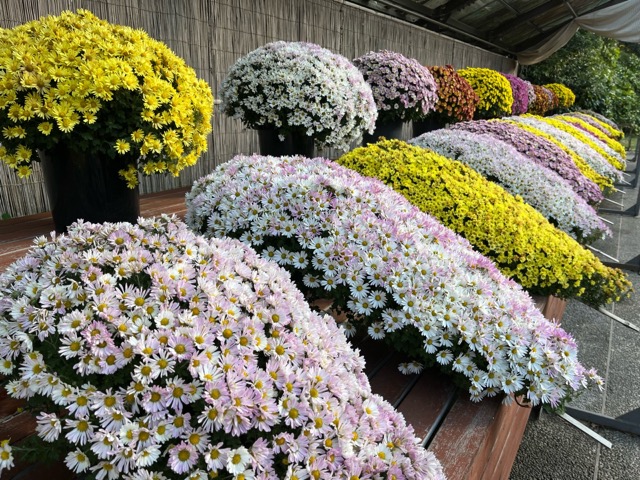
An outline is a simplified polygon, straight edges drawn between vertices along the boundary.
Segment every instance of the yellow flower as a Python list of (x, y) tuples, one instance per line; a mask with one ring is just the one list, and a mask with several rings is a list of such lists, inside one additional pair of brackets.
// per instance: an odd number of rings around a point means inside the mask
[(30, 176), (32, 172), (32, 170), (30, 166), (26, 165), (22, 165), (17, 168), (17, 173), (20, 178), (25, 178)]
[(49, 135), (51, 132), (53, 128), (53, 124), (50, 122), (41, 122), (38, 126), (38, 130), (45, 135)]
[(23, 145), (20, 145), (17, 150), (16, 153), (16, 158), (18, 162), (26, 163), (30, 161), (31, 159), (32, 154), (32, 150), (27, 147)]
[(59, 116), (55, 119), (58, 127), (61, 131), (66, 133), (72, 131), (75, 126), (79, 123), (80, 119), (79, 115), (76, 112), (72, 111)]
[(96, 114), (88, 111), (83, 112), (83, 122), (89, 124), (94, 124), (97, 120), (98, 118)]
[(8, 139), (17, 138), (18, 138), (22, 139), (26, 137), (26, 131), (23, 127), (19, 126), (16, 126), (12, 127), (7, 127), (3, 128), (3, 136)]
[(117, 140), (115, 145), (114, 147), (116, 150), (118, 154), (124, 154), (130, 151), (130, 143), (125, 140), (121, 139)]
[(139, 143), (143, 141), (144, 139), (145, 134), (144, 133), (141, 129), (139, 129), (132, 132), (131, 137), (134, 142)]

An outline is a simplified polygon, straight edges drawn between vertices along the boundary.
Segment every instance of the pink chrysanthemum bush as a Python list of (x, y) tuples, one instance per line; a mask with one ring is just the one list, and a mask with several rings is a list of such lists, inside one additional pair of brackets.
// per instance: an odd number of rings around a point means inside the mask
[(416, 60), (405, 56), (397, 52), (382, 50), (365, 54), (353, 60), (353, 64), (359, 69), (365, 80), (371, 87), (378, 111), (378, 123), (383, 124), (399, 120), (420, 120), (433, 111), (438, 100), (436, 83), (428, 68), (422, 65)]
[(588, 243), (611, 235), (610, 230), (598, 216), (595, 210), (573, 191), (570, 185), (552, 170), (536, 164), (520, 153), (512, 146), (490, 135), (445, 129), (426, 133), (410, 141), (411, 144), (432, 150), (445, 157), (464, 163), (488, 179), (500, 185), (511, 194), (521, 196), (525, 202), (537, 210), (554, 225), (582, 243)]
[(139, 220), (138, 225), (74, 223), (66, 236), (36, 239), (36, 246), (0, 276), (0, 367), (9, 380), (5, 388), (14, 398), (26, 398), (30, 409), (37, 414), (36, 437), (39, 453), (57, 448), (66, 453), (66, 464), (76, 472), (92, 473), (97, 479), (187, 479), (367, 478), (444, 479), (439, 461), (422, 447), (401, 415), (379, 396), (373, 394), (363, 372), (364, 360), (353, 351), (333, 320), (312, 312), (283, 269), (260, 258), (254, 251), (232, 238), (206, 240), (192, 233), (182, 221), (166, 217)]
[(555, 144), (539, 135), (534, 134), (506, 121), (498, 120), (487, 121), (483, 120), (468, 122), (462, 122), (448, 127), (455, 130), (464, 130), (472, 132), (492, 135), (516, 148), (519, 152), (530, 160), (541, 166), (552, 170), (566, 180), (574, 191), (590, 204), (594, 205), (599, 203), (604, 199), (604, 195), (596, 183), (584, 176), (568, 154)]
[(575, 341), (555, 323), (544, 318), (527, 294), (514, 282), (505, 278), (487, 258), (474, 251), (469, 243), (411, 204), (403, 197), (373, 178), (367, 178), (323, 158), (238, 156), (195, 183), (187, 198), (187, 221), (193, 229), (211, 237), (233, 236), (253, 246), (263, 256), (274, 260), (287, 269), (308, 300), (332, 299), (334, 312), (344, 314), (348, 320), (343, 326), (348, 332), (365, 331), (374, 339), (385, 339), (397, 349), (411, 355), (415, 361), (401, 365), (402, 371), (419, 371), (423, 364), (441, 364), (445, 370), (464, 379), (473, 400), (495, 395), (523, 394), (533, 404), (543, 403), (558, 406), (565, 397), (600, 379), (578, 363)]

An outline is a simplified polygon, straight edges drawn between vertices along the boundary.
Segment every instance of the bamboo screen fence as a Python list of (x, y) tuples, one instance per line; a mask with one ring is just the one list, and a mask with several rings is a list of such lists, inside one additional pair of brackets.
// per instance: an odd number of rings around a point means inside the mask
[[(196, 70), (199, 77), (207, 80), (216, 95), (229, 66), (239, 57), (264, 44), (276, 40), (313, 42), (352, 59), (371, 50), (388, 49), (417, 59), (426, 65), (452, 65), (457, 68), (472, 66), (492, 68), (504, 72), (513, 72), (516, 66), (515, 61), (388, 17), (370, 12), (340, 0), (4, 0), (0, 4), (0, 27), (9, 28), (46, 15), (58, 14), (64, 10), (86, 9), (111, 22), (145, 30), (153, 37), (164, 42)], [(194, 167), (183, 171), (179, 178), (158, 175), (141, 178), (141, 192), (145, 193), (186, 186), (237, 154), (257, 152), (257, 135), (237, 121), (226, 117), (216, 104), (213, 120), (213, 132), (209, 140), (209, 150)], [(0, 163), (0, 215), (21, 216), (49, 210), (41, 172), (36, 163), (33, 175), (27, 180), (19, 178), (4, 165)], [(333, 158), (341, 153), (329, 150), (316, 153)]]

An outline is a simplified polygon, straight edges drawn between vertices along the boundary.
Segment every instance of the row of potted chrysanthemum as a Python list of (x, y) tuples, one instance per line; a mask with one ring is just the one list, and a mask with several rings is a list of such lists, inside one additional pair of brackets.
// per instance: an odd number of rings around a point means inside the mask
[(404, 122), (412, 121), (415, 136), (431, 126), (482, 118), (495, 118), (529, 112), (543, 114), (560, 106), (566, 108), (573, 104), (575, 97), (567, 87), (557, 84), (540, 87), (511, 75), (484, 68), (468, 68), (457, 71), (449, 65), (426, 67), (414, 59), (386, 50), (366, 53), (350, 62), (345, 58), (313, 44), (297, 42), (274, 42), (252, 51), (232, 65), (222, 85), (221, 94), (226, 114), (241, 120), (248, 128), (258, 129), (263, 153), (271, 153), (267, 148), (267, 138), (279, 137), (279, 142), (292, 142), (279, 147), (278, 154), (301, 153), (302, 142), (306, 142), (306, 151), (311, 155), (313, 145), (345, 149), (364, 133), (365, 143), (376, 140), (379, 136), (399, 137)]
[[(37, 239), (33, 249), (0, 276), (0, 367), (12, 396), (26, 399), (29, 410), (38, 412), (34, 452), (61, 452), (70, 469), (101, 479), (247, 478), (348, 477), (442, 478), (438, 461), (421, 447), (411, 428), (389, 404), (372, 393), (363, 371), (362, 359), (350, 347), (332, 319), (311, 311), (306, 302), (330, 298), (334, 312), (345, 314), (344, 332), (361, 330), (406, 352), (412, 360), (401, 367), (407, 373), (435, 363), (464, 382), (472, 397), (523, 395), (530, 403), (560, 406), (572, 395), (601, 379), (578, 362), (575, 341), (554, 322), (544, 319), (517, 281), (531, 292), (582, 297), (596, 305), (615, 299), (629, 287), (624, 275), (605, 266), (530, 207), (466, 167), (423, 148), (389, 140), (349, 153), (339, 161), (349, 169), (325, 159), (236, 157), (196, 184), (188, 197), (187, 221), (196, 234), (175, 218), (151, 218), (133, 223), (74, 224), (65, 235)], [(76, 67), (107, 54), (82, 41), (82, 26), (129, 39), (120, 55), (134, 62), (130, 97), (119, 97), (128, 77), (88, 90), (63, 113), (56, 71), (42, 73), (56, 93), (54, 109), (40, 112), (58, 123), (47, 134), (28, 109), (46, 105), (47, 89), (32, 87), (19, 64), (8, 62), (26, 90), (11, 96), (3, 82), (7, 129), (5, 159), (18, 160), (17, 125), (26, 120), (25, 135), (38, 131), (52, 143), (88, 132), (64, 120), (82, 114), (92, 126), (89, 100), (123, 103), (143, 116), (128, 117), (148, 128), (112, 145), (101, 136), (102, 147), (121, 155), (132, 149), (143, 155), (145, 173), (177, 169), (197, 159), (208, 124), (207, 97), (189, 100), (190, 88), (167, 89), (169, 60), (148, 63), (150, 55), (135, 56), (131, 46), (146, 42), (139, 32), (109, 27), (85, 11), (64, 15), (3, 34), (17, 48), (36, 42), (27, 33), (70, 34), (69, 52), (81, 48)], [(418, 96), (414, 87), (428, 78), (424, 69), (405, 74), (413, 80), (402, 92), (380, 78), (379, 58), (404, 62), (388, 51), (362, 62), (386, 97), (397, 94), (387, 108), (374, 105), (375, 90), (362, 81), (364, 74), (338, 55), (308, 44), (274, 44), (264, 73), (273, 90), (253, 85), (260, 102), (248, 101), (237, 108), (285, 105), (259, 124), (289, 125), (321, 140), (343, 147), (380, 115), (411, 107), (417, 113), (436, 101), (434, 88)], [(551, 201), (546, 213), (578, 238), (594, 236), (603, 227)], [(289, 80), (276, 68), (283, 63), (294, 70), (295, 89), (278, 90), (276, 81)], [(481, 148), (464, 153), (479, 168), (493, 168)], [(0, 471), (12, 463), (11, 448), (0, 443)], [(327, 129), (291, 98), (310, 104), (331, 128)], [(204, 87), (191, 72), (184, 72), (191, 89)], [(323, 81), (313, 84), (311, 66), (326, 73)], [(557, 181), (548, 173), (537, 175), (538, 186)], [(354, 171), (377, 177), (400, 191), (405, 199), (380, 182)], [(120, 172), (133, 183), (132, 162)], [(614, 145), (595, 153), (613, 157)], [(502, 182), (516, 182), (513, 172), (504, 173)], [(250, 249), (228, 236), (257, 248), (263, 260)], [(441, 224), (466, 235), (466, 241)], [(237, 93), (229, 79), (224, 88)], [(249, 66), (241, 78), (252, 79)]]

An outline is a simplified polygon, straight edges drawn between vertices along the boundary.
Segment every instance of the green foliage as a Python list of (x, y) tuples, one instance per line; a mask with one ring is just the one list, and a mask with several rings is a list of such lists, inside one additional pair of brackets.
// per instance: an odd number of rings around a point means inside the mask
[(570, 88), (576, 95), (575, 109), (589, 109), (602, 114), (625, 126), (633, 132), (640, 132), (640, 50), (637, 46), (598, 36), (580, 29), (568, 44), (546, 60), (538, 64), (523, 67), (522, 76), (534, 84), (561, 83)]

